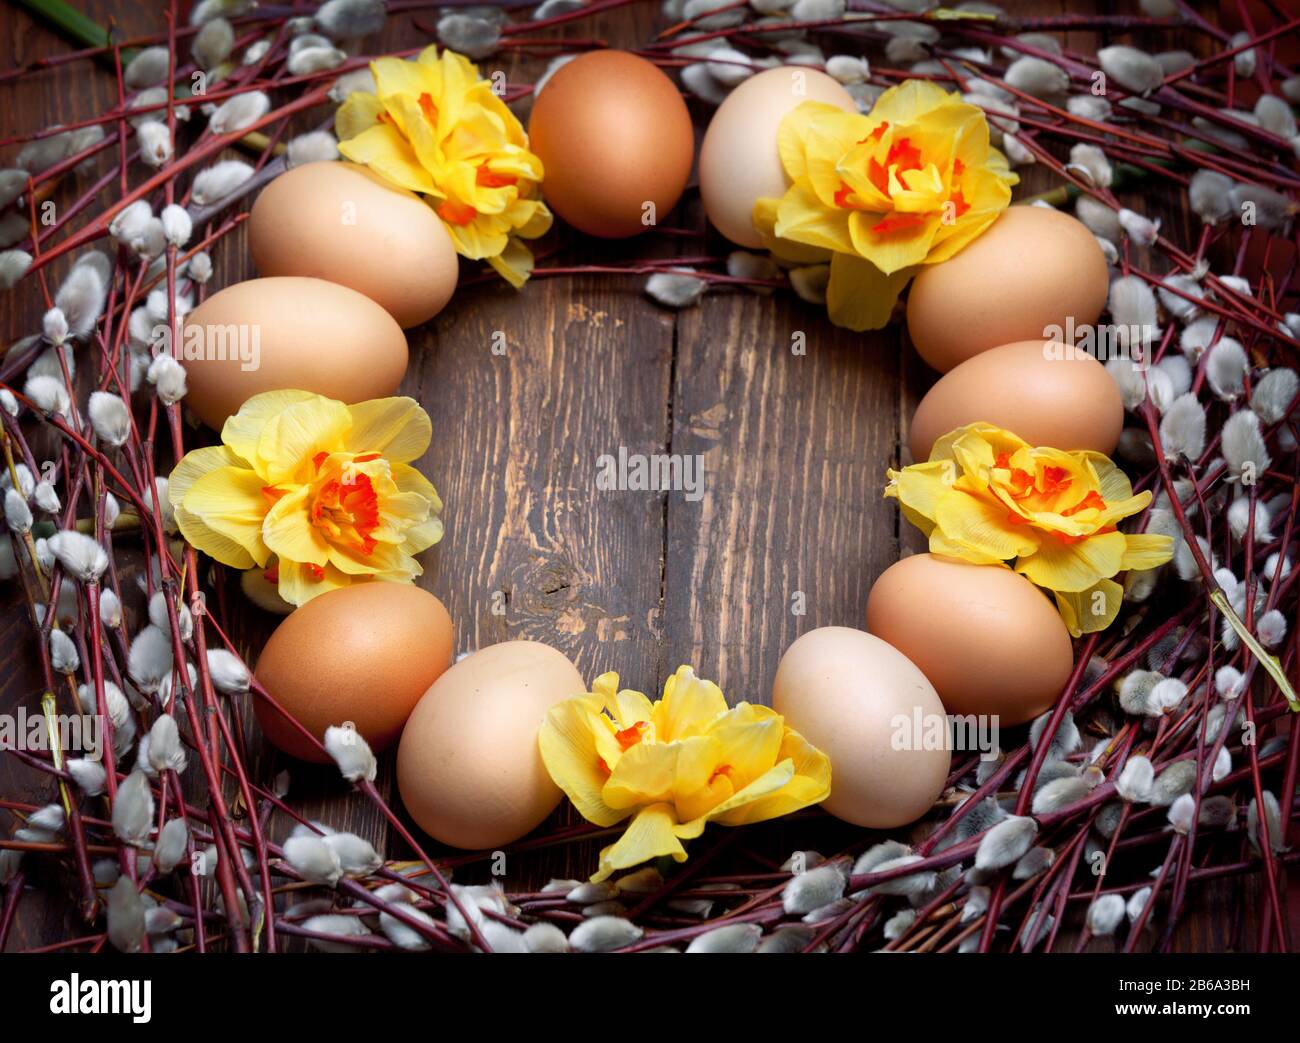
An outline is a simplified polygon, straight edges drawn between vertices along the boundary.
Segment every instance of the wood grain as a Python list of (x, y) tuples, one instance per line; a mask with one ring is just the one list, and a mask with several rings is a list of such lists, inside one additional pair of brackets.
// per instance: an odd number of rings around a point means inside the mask
[(882, 499), (883, 463), (895, 457), (899, 434), (900, 338), (895, 330), (864, 335), (838, 329), (797, 300), (731, 295), (714, 297), (680, 317), (675, 381), (672, 452), (702, 457), (707, 483), (705, 500), (692, 504), (677, 492), (669, 496), (665, 603), (669, 673), (680, 662), (692, 662), (704, 676), (715, 677), (732, 698), (770, 704), (770, 688), (781, 653), (800, 632), (826, 625), (861, 626), (871, 580), (897, 558), (896, 512)]

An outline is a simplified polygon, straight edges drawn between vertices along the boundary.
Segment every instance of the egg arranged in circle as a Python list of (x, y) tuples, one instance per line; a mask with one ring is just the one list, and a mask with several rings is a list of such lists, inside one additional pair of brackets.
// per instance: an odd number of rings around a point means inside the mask
[(188, 389), (184, 402), (202, 421), (218, 431), (249, 397), (270, 390), (300, 389), (350, 403), (393, 395), (405, 374), (408, 358), (406, 337), (390, 313), (356, 290), (320, 279), (301, 277), (268, 277), (236, 283), (211, 296), (184, 318), (181, 343), (174, 349), (185, 367)]
[(892, 565), (876, 580), (869, 595), (866, 613), (867, 629), (906, 655), (929, 679), (950, 714), (996, 716), (1000, 728), (1025, 723), (1050, 708), (1061, 694), (1074, 666), (1071, 637), (1054, 604), (1035, 585), (1009, 568), (997, 565), (974, 564), (929, 554), (915, 554)]
[[(329, 726), (353, 726), (376, 752), (395, 744), (410, 714), (429, 686), (449, 667), (453, 643), (453, 627), (447, 610), (436, 596), (414, 585), (372, 581), (333, 590), (313, 598), (287, 616), (272, 634), (256, 664), (255, 676), (268, 693), (319, 741)], [(263, 732), (273, 744), (293, 757), (324, 764), (329, 760), (268, 702), (255, 696), (254, 709)]]
[(264, 276), (305, 276), (323, 279), (356, 290), (385, 308), (403, 329), (419, 325), (441, 312), (458, 284), (458, 260), (450, 235), (432, 208), (415, 194), (388, 183), (365, 167), (345, 162), (315, 162), (290, 169), (269, 183), (258, 196), (249, 219), (249, 244), (258, 272)]
[(958, 428), (978, 421), (994, 424), (1017, 435), (1032, 446), (1048, 446), (1065, 451), (1092, 450), (1109, 455), (1116, 449), (1123, 426), (1124, 406), (1117, 385), (1103, 365), (1085, 351), (1066, 344), (1039, 339), (1002, 345), (980, 353), (951, 369), (922, 397), (910, 424), (909, 441), (913, 462), (926, 461), (936, 440)]
[(911, 284), (907, 304), (907, 328), (916, 350), (930, 366), (945, 372), (985, 350), (1003, 344), (1034, 339), (1075, 341), (1074, 334), (1096, 324), (1107, 298), (1109, 286), (1106, 260), (1094, 235), (1074, 217), (1048, 207), (1021, 205), (1009, 207), (982, 233), (948, 261), (922, 267)]
[(547, 772), (540, 754), (538, 735), (547, 711), (556, 703), (586, 691), (581, 674), (563, 653), (535, 641), (513, 640), (482, 648), (457, 662), (428, 689), (407, 722), (398, 751), (397, 780), (405, 808), (424, 831), (444, 844), (467, 849), (490, 849), (519, 838), (540, 824), (560, 802), (561, 792)]
[(929, 679), (902, 652), (872, 634), (846, 627), (825, 627), (805, 633), (787, 649), (779, 664), (773, 688), (773, 706), (788, 724), (829, 756), (831, 763), (831, 794), (822, 804), (828, 812), (848, 822), (871, 828), (890, 828), (910, 823), (927, 812), (944, 789), (951, 761), (945, 708)]
[(702, 202), (710, 222), (728, 239), (742, 246), (759, 249), (763, 244), (752, 223), (753, 206), (759, 198), (780, 198), (790, 186), (778, 150), (778, 130), (785, 115), (805, 101), (825, 102), (851, 112), (856, 110), (854, 99), (838, 81), (818, 70), (801, 66), (771, 68), (746, 79), (730, 93), (712, 116), (700, 148), (699, 180)]
[(588, 234), (609, 239), (634, 236), (661, 222), (678, 202), (685, 188), (694, 158), (694, 132), (688, 110), (674, 82), (651, 62), (622, 50), (599, 50), (580, 55), (559, 68), (546, 82), (535, 100), (528, 126), (530, 147), (545, 167), (542, 188), (545, 201), (567, 223)]

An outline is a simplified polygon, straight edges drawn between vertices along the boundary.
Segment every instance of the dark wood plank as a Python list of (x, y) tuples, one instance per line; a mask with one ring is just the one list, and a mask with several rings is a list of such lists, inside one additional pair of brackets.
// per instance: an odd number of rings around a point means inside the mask
[[(702, 457), (707, 482), (704, 500), (690, 503), (679, 491), (668, 496), (668, 551), (665, 589), (666, 643), (660, 678), (685, 661), (723, 686), (730, 698), (770, 704), (770, 688), (781, 653), (800, 632), (826, 625), (863, 626), (867, 590), (875, 576), (897, 558), (895, 512), (882, 496), (884, 470), (898, 443), (899, 334), (895, 329), (864, 336), (831, 326), (824, 314), (799, 301), (736, 293), (713, 296), (680, 317), (671, 452)], [(806, 355), (792, 352), (795, 334), (804, 334)]]

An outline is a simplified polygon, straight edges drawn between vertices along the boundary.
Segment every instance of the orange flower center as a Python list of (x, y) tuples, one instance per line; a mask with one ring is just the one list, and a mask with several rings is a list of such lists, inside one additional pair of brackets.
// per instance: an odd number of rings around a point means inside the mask
[(478, 215), (477, 211), (474, 207), (449, 198), (438, 205), (436, 213), (447, 223), (459, 226), (464, 226), (473, 222)]
[(518, 178), (513, 175), (502, 174), (491, 171), (485, 162), (476, 169), (476, 184), (482, 187), (491, 188), (499, 188), (512, 186), (517, 184)]
[(438, 110), (430, 94), (426, 92), (420, 95), (418, 101), (421, 111), (426, 121), (431, 125), (436, 127), (438, 120)]
[(900, 176), (905, 171), (922, 169), (923, 163), (920, 149), (912, 145), (909, 138), (902, 137), (892, 142), (887, 153), (885, 164), (881, 163), (873, 157), (868, 164), (868, 176), (874, 186), (883, 194), (889, 195), (890, 170), (895, 169)]
[[(901, 137), (891, 143), (883, 163), (873, 157), (868, 161), (867, 178), (882, 195), (890, 196), (890, 171), (901, 177), (904, 172), (923, 169), (925, 165), (921, 150), (906, 137)], [(919, 212), (893, 212), (884, 216), (868, 230), (877, 236), (910, 230), (924, 225), (930, 220), (931, 214)], [(837, 208), (862, 209), (855, 201), (852, 188), (843, 180), (832, 200)], [(950, 193), (949, 201), (953, 207), (952, 218), (959, 218), (970, 209), (961, 190), (957, 189)], [(878, 142), (889, 128), (888, 122), (883, 122), (858, 144)], [(965, 166), (960, 158), (953, 158), (952, 178), (959, 178), (965, 173)]]
[[(1022, 469), (1011, 466), (1009, 454), (1004, 452), (996, 458), (994, 467), (1009, 472), (1009, 493), (1012, 499), (1020, 503), (1033, 498), (1034, 502), (1026, 505), (1029, 510), (1050, 509), (1050, 500), (1067, 492), (1073, 481), (1064, 467), (1044, 466), (1036, 476)], [(1069, 517), (1088, 509), (1103, 511), (1108, 507), (1104, 498), (1096, 489), (1090, 491), (1077, 503), (1056, 513)], [(1051, 534), (1062, 544), (1071, 545), (1094, 536), (1118, 531), (1115, 525), (1097, 528), (1094, 532), (1078, 536), (1056, 531)], [(1010, 510), (1006, 520), (1010, 525), (1032, 525), (1032, 520)]]
[(896, 212), (882, 219), (869, 229), (873, 235), (885, 235), (895, 232), (908, 230), (925, 224), (929, 219), (929, 214), (917, 212)]
[(1095, 490), (1091, 490), (1078, 504), (1061, 512), (1065, 516), (1071, 516), (1085, 509), (1095, 509), (1099, 511), (1105, 510), (1106, 504), (1103, 497)]
[[(1009, 471), (1010, 493), (1013, 498), (1019, 500), (1035, 495), (1044, 498), (1054, 497), (1064, 494), (1071, 486), (1073, 481), (1065, 468), (1051, 465), (1045, 466), (1036, 475), (1011, 465), (1008, 453), (1004, 452), (995, 460), (995, 468)], [(1083, 509), (1082, 502), (1075, 510)], [(1096, 492), (1092, 491), (1089, 496), (1097, 496)]]
[[(378, 497), (369, 476), (359, 471), (353, 471), (338, 478), (327, 479), (318, 489), (310, 508), (310, 522), (332, 542), (352, 547), (368, 556), (377, 544), (371, 533), (380, 525)], [(376, 459), (379, 454), (367, 454), (353, 458), (356, 464)], [(319, 453), (313, 460), (318, 470), (327, 458), (328, 453)]]
[(648, 726), (648, 722), (639, 721), (627, 728), (616, 732), (615, 737), (624, 752), (641, 741)]

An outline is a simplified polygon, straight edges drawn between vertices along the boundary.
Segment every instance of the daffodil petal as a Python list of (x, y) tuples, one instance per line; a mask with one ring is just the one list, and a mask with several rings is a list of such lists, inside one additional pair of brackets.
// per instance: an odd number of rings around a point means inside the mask
[(937, 460), (907, 467), (901, 471), (891, 471), (891, 494), (897, 497), (902, 505), (932, 525), (938, 510), (939, 503), (952, 492), (952, 486), (955, 479), (955, 470), (951, 461)]
[(733, 794), (736, 789), (728, 774), (731, 765), (725, 763), (722, 743), (712, 735), (696, 735), (677, 743), (676, 774), (673, 784), (674, 803), (677, 819), (684, 822), (702, 817)]
[(381, 578), (399, 575), (408, 580), (412, 580), (422, 574), (423, 570), (417, 562), (398, 547), (391, 545), (380, 544), (367, 553), (359, 548), (325, 542), (325, 550), (330, 564), (344, 574), (355, 576), (375, 576)]
[(214, 551), (229, 555), (229, 549), (204, 539), (205, 534), (193, 522), (200, 519), (204, 527), (238, 544), (252, 561), (265, 562), (268, 551), (263, 541), (262, 529), (268, 506), (260, 477), (247, 468), (228, 466), (204, 473), (189, 486), (181, 505), (187, 516), (186, 523), (193, 535), (183, 533), (196, 546), (232, 567), (250, 568), (243, 558), (232, 560), (218, 556)]
[(720, 689), (712, 682), (699, 679), (689, 666), (682, 666), (666, 681), (662, 700), (655, 705), (653, 717), (659, 742), (670, 742), (703, 733), (715, 719), (727, 711), (726, 701)]
[(516, 289), (520, 289), (531, 275), (534, 265), (534, 259), (531, 250), (517, 238), (510, 238), (500, 252), (487, 257), (490, 266)]
[(393, 397), (366, 401), (351, 406), (348, 411), (351, 417), (351, 425), (342, 441), (344, 450), (357, 453), (382, 453), (390, 462), (405, 463), (417, 459), (428, 449), (432, 435), (432, 425), (428, 415), (415, 400), (408, 397)]
[(671, 805), (661, 803), (646, 807), (639, 811), (617, 842), (601, 851), (598, 870), (591, 878), (595, 883), (606, 879), (616, 871), (633, 867), (655, 858), (670, 856), (679, 863), (687, 860), (687, 853), (674, 830), (676, 822)]
[(941, 530), (936, 527), (930, 533), (928, 540), (928, 552), (936, 556), (953, 558), (973, 564), (986, 565), (1003, 565), (1004, 559), (998, 555), (975, 549), (966, 544), (950, 538)]
[(765, 248), (778, 258), (795, 264), (813, 264), (827, 262), (831, 255), (830, 251), (820, 247), (811, 246), (778, 237), (774, 231), (781, 202), (780, 198), (760, 198), (755, 202), (752, 214), (753, 225)]
[(1125, 539), (1125, 547), (1120, 566), (1120, 570), (1147, 570), (1159, 567), (1172, 559), (1174, 549), (1173, 540), (1169, 536), (1157, 534), (1128, 534)]
[(620, 870), (640, 865), (653, 859), (671, 856), (675, 862), (686, 862), (686, 851), (673, 828), (678, 824), (669, 804), (654, 804), (640, 810), (619, 839), (601, 852), (601, 866), (591, 878), (598, 883)]
[(376, 96), (368, 92), (352, 92), (340, 107), (335, 116), (335, 137), (342, 142), (356, 137), (377, 123), (383, 110), (382, 104)]
[(328, 544), (310, 520), (309, 487), (304, 486), (282, 496), (265, 516), (262, 526), (262, 537), (268, 549), (283, 561), (325, 566), (330, 560)]
[(853, 242), (849, 227), (849, 212), (823, 208), (811, 188), (804, 182), (795, 182), (778, 204), (774, 233), (779, 239), (836, 252), (836, 256), (853, 253)]
[(872, 263), (849, 253), (836, 253), (832, 256), (827, 296), (828, 313), (834, 324), (857, 331), (883, 329), (889, 322), (900, 294), (913, 274), (910, 269), (887, 275)]
[(1128, 500), (1133, 496), (1131, 484), (1126, 474), (1108, 458), (1102, 454), (1090, 452), (1085, 454), (1097, 477), (1100, 495), (1108, 502), (1116, 502)]
[(419, 193), (431, 194), (437, 191), (436, 184), (420, 163), (413, 149), (396, 128), (383, 124), (376, 124), (349, 140), (339, 140), (339, 153), (351, 161), (365, 165), (397, 186)]
[(671, 800), (676, 776), (676, 763), (681, 747), (675, 743), (639, 743), (628, 748), (612, 767), (612, 771), (602, 790), (603, 801), (608, 806), (615, 808), (627, 808), (650, 803)]
[(1006, 511), (998, 506), (979, 497), (955, 490), (937, 503), (935, 519), (937, 527), (947, 538), (980, 553), (1005, 561), (1036, 550), (1037, 542), (1029, 533), (1021, 534), (1006, 524)]
[(641, 722), (653, 725), (653, 705), (642, 692), (626, 689), (616, 691), (609, 705), (621, 729), (625, 729)]
[(257, 565), (265, 564), (265, 559), (258, 561), (243, 544), (211, 528), (198, 516), (178, 507), (173, 511), (182, 536), (194, 547), (217, 561), (234, 568), (247, 569)]
[(1123, 588), (1113, 580), (1104, 579), (1088, 590), (1076, 593), (1054, 592), (1058, 608), (1063, 620), (1073, 637), (1104, 630), (1116, 618), (1122, 604)]
[(726, 821), (730, 824), (740, 824), (745, 820), (745, 816), (739, 813), (744, 807), (779, 792), (795, 778), (793, 762), (787, 759), (779, 762), (745, 787), (735, 792), (729, 799), (718, 805), (708, 814), (711, 819), (719, 821)]
[[(187, 492), (199, 478), (213, 471), (226, 467), (248, 467), (248, 463), (229, 447), (222, 445), (197, 449), (187, 453), (172, 471), (168, 479), (167, 496), (173, 508), (181, 505)], [(152, 502), (148, 499), (147, 504), (152, 508)]]
[(1120, 571), (1125, 549), (1125, 536), (1118, 531), (1086, 537), (1074, 542), (1064, 542), (1051, 536), (1040, 540), (1037, 550), (1018, 559), (1015, 569), (1035, 584), (1060, 593), (1074, 593), (1091, 589), (1102, 579), (1110, 578)]
[(259, 441), (268, 422), (290, 406), (316, 397), (310, 392), (293, 389), (284, 389), (260, 393), (247, 399), (236, 413), (230, 416), (224, 423), (221, 434), (222, 442), (233, 452), (266, 477), (257, 457)]
[(317, 395), (285, 406), (265, 423), (260, 434), (256, 454), (270, 484), (275, 484), (295, 479), (301, 481), (309, 477), (316, 456), (341, 444), (352, 425), (350, 409), (343, 403)]
[(815, 127), (820, 129), (823, 135), (835, 135), (842, 125), (847, 124), (851, 128), (838, 134), (846, 146), (852, 143), (850, 139), (854, 128), (859, 130), (866, 121), (856, 114), (852, 115), (859, 123), (848, 124), (845, 112), (836, 105), (807, 99), (787, 113), (778, 128), (777, 141), (778, 154), (787, 177), (794, 182), (806, 176), (807, 149), (806, 140), (808, 132)]
[(706, 735), (719, 744), (719, 757), (726, 767), (734, 789), (741, 790), (764, 773), (776, 761), (785, 730), (784, 721), (777, 715), (756, 718), (736, 708), (727, 713), (710, 727)]
[(351, 585), (356, 580), (327, 565), (317, 573), (306, 565), (294, 562), (282, 561), (277, 566), (278, 578), (277, 591), (282, 599), (293, 605), (300, 605), (323, 593)]
[(715, 813), (716, 821), (726, 825), (741, 825), (780, 817), (822, 802), (830, 795), (832, 784), (832, 769), (830, 759), (796, 731), (787, 729), (778, 753), (778, 764), (789, 763), (792, 768), (791, 776), (786, 784), (775, 790), (767, 790), (764, 786), (745, 795), (750, 798), (744, 804), (732, 806), (725, 811)]
[(601, 759), (597, 753), (597, 729), (604, 727), (593, 720), (599, 717), (599, 706), (592, 700), (574, 698), (557, 704), (549, 710), (539, 733), (539, 749), (549, 775), (565, 793), (585, 820), (608, 828), (629, 815), (629, 808), (613, 808), (604, 802), (602, 793), (606, 778), (600, 767)]

